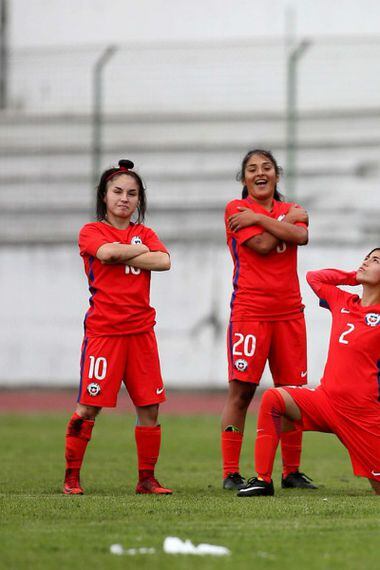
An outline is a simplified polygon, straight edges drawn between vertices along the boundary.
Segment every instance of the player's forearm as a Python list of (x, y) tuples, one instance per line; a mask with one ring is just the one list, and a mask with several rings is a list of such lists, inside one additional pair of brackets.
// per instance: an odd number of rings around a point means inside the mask
[(279, 240), (300, 245), (306, 245), (308, 241), (308, 232), (306, 228), (284, 221), (279, 221), (265, 215), (260, 215), (257, 223), (266, 231), (270, 233)]
[(107, 264), (114, 264), (125, 263), (130, 259), (150, 251), (149, 248), (142, 244), (131, 244), (109, 243), (101, 246), (97, 251), (96, 256), (102, 263)]
[(253, 237), (246, 241), (245, 244), (247, 247), (258, 253), (262, 255), (266, 255), (269, 253), (279, 244), (280, 240), (268, 232), (265, 232), (261, 234)]
[(307, 272), (306, 277), (308, 283), (314, 292), (318, 295), (321, 289), (325, 285), (330, 285), (334, 286), (343, 285), (348, 285), (353, 286), (358, 285), (356, 278), (356, 271), (350, 272), (340, 270), (336, 269), (322, 269), (324, 270), (312, 271)]
[(155, 271), (168, 271), (171, 267), (171, 263), (169, 255), (166, 253), (156, 251), (158, 252), (150, 252), (144, 253), (134, 258), (128, 260), (126, 264), (133, 267), (146, 270)]

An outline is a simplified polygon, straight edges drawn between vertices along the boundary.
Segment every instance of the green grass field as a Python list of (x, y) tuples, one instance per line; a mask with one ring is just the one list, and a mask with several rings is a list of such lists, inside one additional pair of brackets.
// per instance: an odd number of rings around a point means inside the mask
[[(63, 438), (67, 417), (60, 414), (38, 416), (18, 415), (0, 416), (1, 434), (1, 518), (0, 569), (52, 569), (197, 568), (304, 569), (374, 569), (379, 567), (380, 499), (371, 494), (367, 480), (353, 478), (347, 453), (334, 436), (322, 434), (304, 434), (303, 470), (321, 485), (318, 491), (282, 491), (278, 484), (280, 473), (278, 466), (275, 473), (276, 495), (272, 498), (240, 498), (221, 489), (219, 446), (219, 418), (162, 416), (163, 448), (157, 472), (159, 480), (175, 489), (175, 495), (161, 497), (135, 496), (136, 463), (133, 433), (134, 417), (106, 413), (98, 419), (93, 440), (88, 449), (82, 477), (87, 495), (73, 497), (61, 496), (63, 469)], [(165, 536), (177, 536), (197, 543), (204, 542), (227, 546), (233, 554), (224, 558), (163, 554), (162, 545)], [(254, 418), (250, 416), (243, 450), (242, 473), (251, 476)], [(132, 556), (115, 556), (108, 551), (112, 543), (121, 543), (125, 548), (154, 547), (157, 553)]]

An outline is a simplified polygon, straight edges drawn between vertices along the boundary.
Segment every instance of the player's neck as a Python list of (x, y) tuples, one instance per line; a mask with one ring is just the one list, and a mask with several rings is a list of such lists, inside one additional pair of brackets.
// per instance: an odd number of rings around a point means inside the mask
[(122, 218), (114, 216), (111, 214), (107, 213), (107, 217), (103, 220), (103, 222), (115, 228), (123, 230), (128, 228), (130, 224), (130, 217), (126, 218)]
[(272, 211), (273, 207), (273, 198), (271, 197), (266, 199), (260, 200), (250, 195), (248, 197), (254, 202), (258, 204), (264, 209), (270, 212)]
[(373, 286), (367, 285), (363, 287), (363, 293), (361, 301), (361, 304), (363, 307), (367, 307), (380, 304), (380, 293), (379, 286)]

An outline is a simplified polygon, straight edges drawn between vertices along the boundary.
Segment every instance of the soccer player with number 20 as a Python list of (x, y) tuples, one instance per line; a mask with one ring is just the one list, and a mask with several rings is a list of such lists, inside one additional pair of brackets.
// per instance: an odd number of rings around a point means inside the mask
[[(149, 305), (151, 271), (165, 271), (170, 269), (170, 259), (166, 248), (153, 231), (142, 224), (146, 208), (145, 188), (139, 175), (133, 170), (134, 164), (128, 160), (119, 160), (119, 167), (106, 170), (101, 176), (97, 192), (97, 222), (86, 224), (81, 230), (79, 236), (80, 253), (83, 258), (91, 295), (90, 306), (85, 318), (81, 359), (80, 386), (77, 407), (67, 426), (65, 455), (66, 459), (66, 469), (63, 493), (70, 495), (83, 494), (80, 479), (80, 470), (96, 417), (102, 407), (116, 407), (118, 392), (123, 381), (135, 406), (137, 414), (137, 424), (135, 428), (139, 476), (135, 493), (144, 494), (172, 494), (171, 490), (164, 487), (155, 479), (154, 470), (159, 454), (161, 439), (161, 428), (157, 422), (159, 404), (166, 399), (161, 373), (157, 345), (153, 328), (155, 323), (155, 310)], [(137, 222), (133, 223), (130, 218), (137, 214)]]
[[(297, 273), (297, 247), (308, 242), (308, 216), (304, 209), (295, 204), (284, 202), (277, 189), (277, 184), (281, 171), (273, 155), (265, 150), (255, 149), (247, 153), (242, 162), (239, 179), (243, 184), (242, 199), (230, 201), (226, 208), (225, 219), (228, 246), (234, 263), (233, 288), (227, 343), (229, 370), (229, 392), (222, 418), (222, 430), (221, 439), (223, 463), (223, 487), (230, 490), (243, 488), (246, 480), (240, 475), (239, 461), (246, 414), (268, 359), (275, 386), (302, 385), (307, 382), (306, 334), (302, 303)], [(316, 488), (308, 477), (299, 471), (301, 449), (302, 429), (284, 434), (281, 440), (283, 464), (282, 487)]]

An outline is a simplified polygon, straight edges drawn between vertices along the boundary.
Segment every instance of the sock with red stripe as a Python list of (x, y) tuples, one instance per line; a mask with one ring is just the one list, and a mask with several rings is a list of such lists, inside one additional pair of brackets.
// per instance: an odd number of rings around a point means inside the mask
[(66, 467), (66, 477), (78, 477), (88, 443), (90, 441), (94, 424), (94, 420), (88, 420), (84, 419), (75, 412), (70, 419), (67, 426), (65, 451)]
[(141, 426), (139, 425), (135, 427), (135, 437), (137, 450), (138, 462), (139, 481), (141, 482), (149, 478), (154, 476), (154, 470), (160, 453), (161, 437), (161, 425), (153, 426)]
[(279, 443), (281, 432), (282, 417), (285, 412), (285, 403), (279, 391), (275, 389), (268, 389), (264, 394), (262, 398), (259, 413), (257, 427), (257, 435), (255, 445), (255, 468), (257, 473), (260, 478), (267, 482), (271, 481), (274, 460), (277, 448)]
[(239, 466), (240, 456), (243, 439), (243, 433), (236, 431), (221, 431), (221, 444), (223, 467), (223, 478), (226, 478), (229, 474), (239, 472)]
[(283, 468), (283, 477), (285, 478), (291, 473), (297, 472), (299, 469), (302, 446), (302, 436), (303, 432), (301, 428), (295, 425), (294, 430), (281, 433), (281, 444)]

